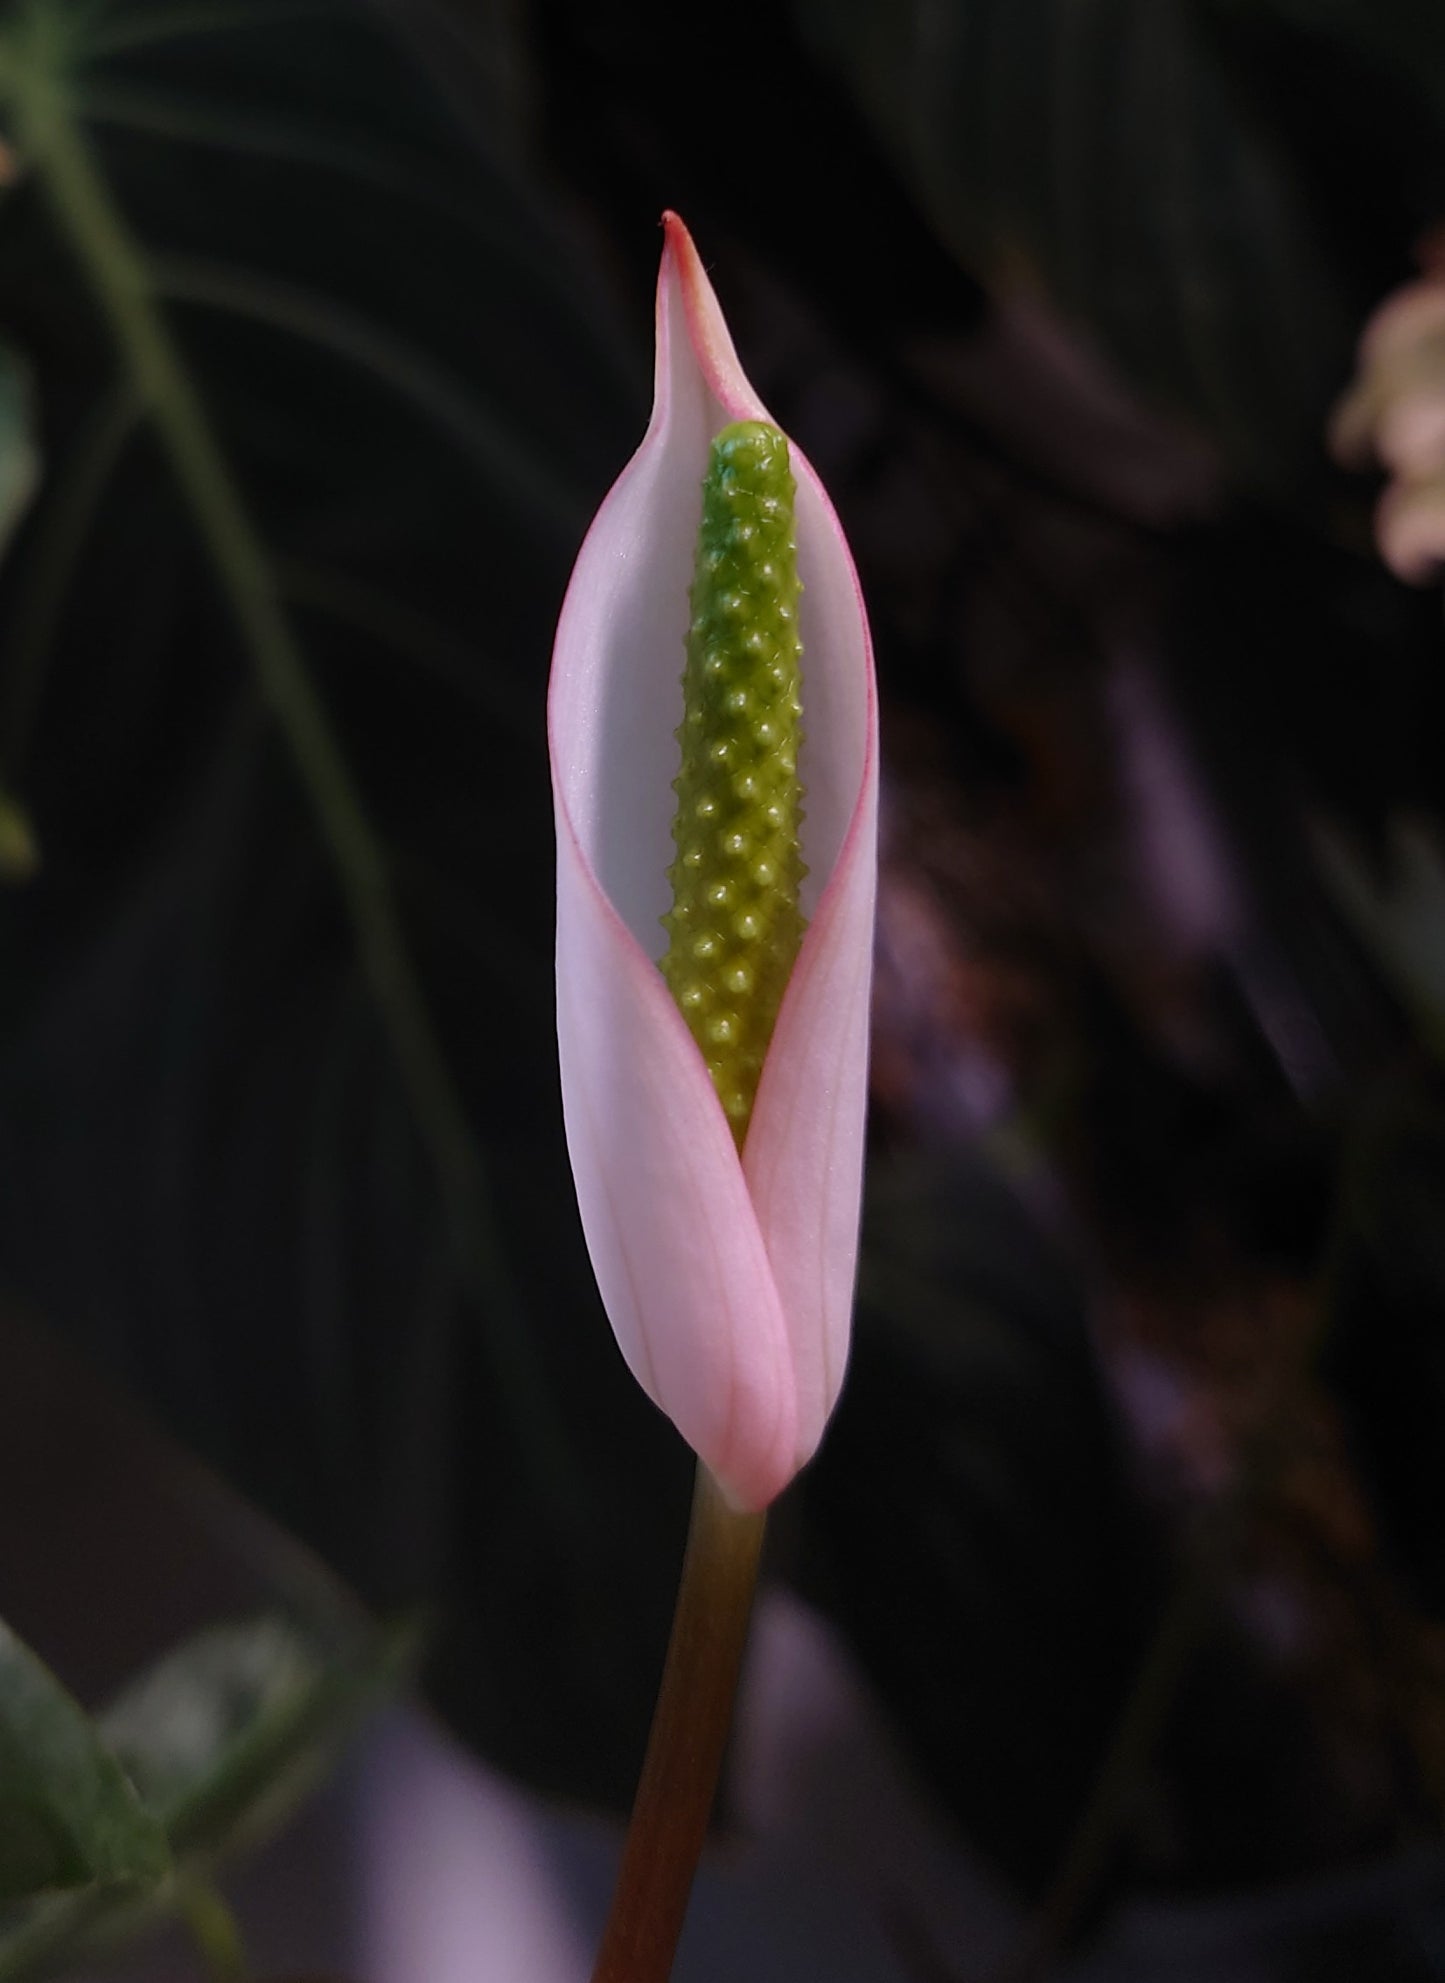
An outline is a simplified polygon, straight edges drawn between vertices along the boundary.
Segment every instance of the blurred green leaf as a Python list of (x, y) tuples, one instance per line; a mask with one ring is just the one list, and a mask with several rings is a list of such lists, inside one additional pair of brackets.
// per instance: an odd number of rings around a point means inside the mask
[(131, 1685), (101, 1718), (101, 1725), (147, 1806), (161, 1822), (177, 1857), (222, 1855), (255, 1833), (269, 1830), (312, 1788), (361, 1717), (394, 1689), (415, 1662), (419, 1635), (412, 1626), (394, 1626), (346, 1650), (328, 1652), (296, 1622), (277, 1616), (209, 1629), (186, 1643)]
[(843, 75), (941, 234), (961, 260), (999, 291), (1038, 292), (1103, 349), (1137, 385), (1199, 421), (1245, 475), (1275, 485), (1321, 451), (1320, 427), (1352, 336), (1352, 314), (1288, 144), (1224, 61), (1194, 0), (903, 0), (796, 0), (804, 30), (819, 55)]
[(159, 1844), (165, 1868), (167, 1839), (174, 1857), (174, 1877), (149, 1897), (93, 1891), (37, 1901), (0, 1929), (0, 1976), (6, 1983), (50, 1971), (84, 1951), (115, 1945), (175, 1908), (195, 1882), (208, 1880), (218, 1863), (275, 1829), (319, 1782), (363, 1717), (394, 1690), (414, 1665), (419, 1637), (414, 1626), (400, 1625), (329, 1646), (301, 1623), (279, 1615), (204, 1630), (130, 1684), (99, 1721), (134, 1791), (130, 1800)]
[(134, 1887), (154, 1884), (164, 1876), (170, 1862), (164, 1835), (91, 1720), (37, 1657), (5, 1626), (0, 1623), (0, 1901), (13, 1901), (51, 1890), (101, 1885)]

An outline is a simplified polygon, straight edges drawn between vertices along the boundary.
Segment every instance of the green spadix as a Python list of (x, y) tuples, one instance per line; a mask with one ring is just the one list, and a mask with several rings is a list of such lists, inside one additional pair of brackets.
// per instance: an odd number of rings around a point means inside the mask
[(660, 966), (705, 1059), (739, 1147), (744, 1139), (766, 1050), (805, 928), (798, 894), (805, 871), (798, 846), (803, 798), (797, 772), (802, 707), (793, 482), (785, 436), (764, 422), (744, 421), (726, 426), (713, 440), (705, 479), (683, 680), (684, 698), (672, 868), (673, 907), (662, 919), (670, 940)]

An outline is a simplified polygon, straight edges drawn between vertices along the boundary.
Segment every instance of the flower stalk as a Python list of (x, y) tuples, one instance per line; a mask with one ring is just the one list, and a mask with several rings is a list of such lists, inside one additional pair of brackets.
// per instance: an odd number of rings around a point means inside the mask
[(705, 1466), (699, 1463), (678, 1600), (660, 1689), (613, 1900), (592, 1983), (667, 1983), (681, 1932), (692, 1884), (707, 1832), (728, 1735), (753, 1596), (766, 1516), (735, 1511)]

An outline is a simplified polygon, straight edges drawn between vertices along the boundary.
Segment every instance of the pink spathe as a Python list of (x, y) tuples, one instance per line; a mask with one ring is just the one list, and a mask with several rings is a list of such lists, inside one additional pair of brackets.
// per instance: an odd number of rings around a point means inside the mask
[(804, 939), (777, 1020), (741, 1157), (703, 1060), (655, 962), (664, 946), (683, 658), (703, 478), (711, 437), (737, 418), (771, 419), (741, 369), (717, 301), (685, 226), (669, 214), (658, 291), (654, 410), (641, 445), (604, 502), (581, 549), (559, 620), (550, 689), (549, 732), (558, 845), (558, 1028), (564, 1115), (582, 1222), (602, 1297), (628, 1366), (741, 1509), (765, 1507), (815, 1451), (843, 1380), (851, 1324), (863, 1151), (876, 856), (877, 720), (870, 637), (855, 571), (839, 522), (810, 464), (793, 446), (803, 649)]

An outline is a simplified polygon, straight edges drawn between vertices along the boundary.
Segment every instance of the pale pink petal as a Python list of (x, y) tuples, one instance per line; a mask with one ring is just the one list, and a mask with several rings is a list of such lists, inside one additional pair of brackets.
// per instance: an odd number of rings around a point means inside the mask
[(732, 1140), (705, 1066), (660, 974), (607, 904), (575, 838), (559, 826), (558, 1030), (565, 1120), (581, 1216), (602, 1298), (630, 1369), (740, 1506), (764, 1507), (793, 1476), (796, 1447), (794, 1387), (786, 1328), (771, 1269)]
[(769, 417), (744, 375), (687, 230), (669, 215), (658, 301), (655, 411), (642, 445), (605, 502), (580, 553), (559, 625), (548, 714), (559, 844), (558, 1015), (564, 1110), (583, 1223), (604, 1303), (631, 1369), (740, 1505), (764, 1506), (815, 1447), (843, 1370), (856, 1250), (874, 861), (876, 724), (866, 623), (842, 533), (812, 470), (796, 451), (806, 738), (800, 766), (808, 806), (802, 851), (811, 871), (804, 904), (813, 917), (764, 1070), (744, 1171), (702, 1059), (653, 961), (663, 946), (681, 672), (701, 489), (710, 437), (733, 418)]
[[(861, 592), (841, 527), (811, 464), (793, 444), (803, 652), (804, 740), (799, 766), (806, 807), (804, 854), (810, 866), (803, 904), (812, 919), (770, 1045), (744, 1153), (744, 1167), (787, 1319), (797, 1392), (797, 1465), (812, 1456), (839, 1393), (846, 1364), (854, 1294), (866, 1108), (868, 1023), (876, 874), (877, 722), (871, 646)], [(740, 368), (724, 321), (686, 230), (678, 222), (668, 238), (677, 256), (692, 335), (715, 394), (734, 417), (767, 417)]]
[[(786, 993), (766, 1059), (744, 1153), (744, 1166), (787, 1319), (797, 1390), (797, 1465), (812, 1456), (837, 1398), (846, 1366), (854, 1293), (866, 1115), (867, 1055), (877, 857), (877, 724), (871, 643), (853, 564), (840, 528), (810, 466), (798, 456), (800, 564), (815, 617), (803, 620), (805, 720), (828, 737), (828, 755), (805, 752), (802, 761), (810, 826), (832, 833), (840, 816), (844, 827), (836, 850), (808, 841), (808, 857), (831, 856), (821, 870), (825, 882)], [(809, 642), (830, 664), (808, 670)]]
[(678, 752), (674, 734), (682, 715), (681, 675), (700, 508), (700, 492), (711, 436), (725, 422), (691, 352), (678, 282), (665, 260), (658, 286), (654, 409), (644, 440), (601, 506), (577, 560), (559, 621), (549, 702), (549, 728), (553, 762), (572, 826), (606, 896), (649, 957), (662, 948), (661, 917), (672, 901), (668, 878)]
[(1433, 376), (1420, 367), (1421, 376), (1387, 400), (1379, 415), (1375, 433), (1375, 448), (1381, 464), (1395, 475), (1419, 481), (1445, 466), (1445, 352), (1441, 353)]
[(1386, 366), (1402, 356), (1408, 356), (1421, 340), (1445, 334), (1445, 282), (1434, 276), (1426, 276), (1398, 288), (1378, 306), (1370, 318), (1360, 339), (1359, 358), (1361, 369)]
[(1382, 557), (1401, 580), (1415, 584), (1428, 584), (1438, 577), (1445, 560), (1445, 476), (1420, 483), (1394, 483), (1383, 493), (1376, 511), (1376, 535)]
[(665, 247), (659, 292), (682, 309), (691, 354), (703, 383), (719, 410), (718, 427), (734, 420), (759, 419), (776, 425), (742, 368), (729, 330), (690, 233), (678, 215), (670, 211), (664, 214)]
[(847, 1360), (854, 1293), (863, 1163), (875, 883), (876, 781), (870, 776), (854, 831), (808, 935), (784, 1001), (761, 1081), (743, 1162), (787, 1322), (797, 1396), (795, 1466), (801, 1466), (815, 1451), (841, 1388)]

